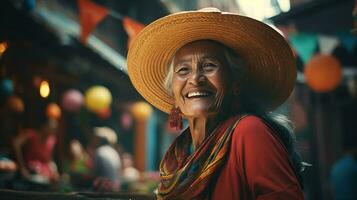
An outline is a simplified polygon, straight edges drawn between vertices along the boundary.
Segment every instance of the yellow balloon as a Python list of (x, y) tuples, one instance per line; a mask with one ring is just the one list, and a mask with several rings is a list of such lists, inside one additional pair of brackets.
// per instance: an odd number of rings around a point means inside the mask
[(109, 108), (112, 101), (112, 96), (110, 92), (106, 87), (102, 86), (93, 86), (86, 91), (85, 96), (85, 104), (88, 109), (89, 110), (93, 112), (97, 113), (105, 109)]
[(152, 110), (152, 108), (148, 103), (144, 102), (140, 101), (142, 102), (136, 102), (132, 107), (132, 112), (135, 118), (138, 119), (142, 119), (146, 120), (147, 119), (151, 116), (153, 108)]

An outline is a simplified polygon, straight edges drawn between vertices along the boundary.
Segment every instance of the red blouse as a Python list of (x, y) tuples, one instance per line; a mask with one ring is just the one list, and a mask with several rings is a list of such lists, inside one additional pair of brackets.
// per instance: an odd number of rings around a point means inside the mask
[(278, 199), (287, 200), (304, 199), (304, 197), (296, 175), (293, 169), (292, 163), (284, 146), (276, 135), (274, 134), (272, 129), (259, 118), (255, 116), (248, 116), (240, 120), (232, 136), (232, 141), (227, 163), (223, 168), (219, 176), (213, 191), (212, 199), (223, 200), (243, 200), (254, 199), (267, 200)]

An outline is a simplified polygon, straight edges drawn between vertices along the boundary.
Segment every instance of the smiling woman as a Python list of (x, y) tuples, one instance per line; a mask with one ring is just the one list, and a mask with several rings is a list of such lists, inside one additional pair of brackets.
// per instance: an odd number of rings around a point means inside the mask
[[(218, 122), (222, 121), (222, 117), (227, 116), (228, 107), (233, 91), (230, 87), (234, 87), (234, 82), (224, 55), (224, 49), (222, 45), (212, 41), (199, 40), (188, 44), (181, 48), (175, 55), (173, 63), (172, 90), (176, 105), (189, 122), (193, 140), (193, 145), (195, 149), (201, 144), (207, 133), (208, 135)], [(200, 127), (200, 125), (205, 125)]]
[(302, 168), (291, 129), (282, 118), (271, 118), (269, 112), (284, 102), (293, 89), (296, 73), (294, 57), (290, 48), (282, 37), (267, 25), (249, 18), (230, 13), (222, 13), (214, 7), (202, 10), (178, 13), (160, 19), (147, 26), (137, 37), (128, 53), (128, 70), (131, 81), (142, 96), (152, 104), (163, 111), (169, 113), (170, 124), (179, 129), (182, 116), (187, 119), (189, 125), (176, 139), (166, 153), (160, 165), (161, 182), (158, 188), (157, 199), (303, 199), (300, 172)]

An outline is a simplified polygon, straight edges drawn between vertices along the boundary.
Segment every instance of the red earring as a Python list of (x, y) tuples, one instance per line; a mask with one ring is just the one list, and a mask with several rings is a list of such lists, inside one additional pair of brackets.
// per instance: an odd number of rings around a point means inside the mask
[(173, 107), (170, 112), (169, 117), (169, 121), (171, 129), (172, 128), (176, 128), (176, 130), (181, 130), (183, 128), (182, 119), (181, 111), (180, 111), (179, 107)]

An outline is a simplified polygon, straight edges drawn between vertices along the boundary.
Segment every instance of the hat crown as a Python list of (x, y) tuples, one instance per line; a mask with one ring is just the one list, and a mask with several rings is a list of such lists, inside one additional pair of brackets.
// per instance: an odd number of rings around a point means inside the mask
[(221, 13), (221, 12), (218, 8), (212, 7), (207, 7), (203, 8), (197, 11), (202, 12), (214, 12)]

